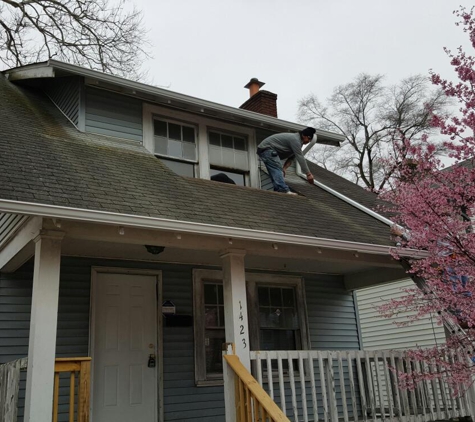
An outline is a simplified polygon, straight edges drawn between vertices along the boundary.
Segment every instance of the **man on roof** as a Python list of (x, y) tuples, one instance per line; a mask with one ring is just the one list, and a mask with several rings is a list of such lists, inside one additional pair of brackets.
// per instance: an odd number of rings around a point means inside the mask
[[(296, 133), (281, 133), (272, 135), (263, 140), (258, 146), (257, 153), (267, 169), (275, 191), (295, 195), (284, 181), (285, 171), (290, 165), (295, 157), (310, 184), (313, 184), (314, 178), (309, 169), (302, 151), (302, 145), (308, 144), (312, 140), (316, 130), (310, 126), (301, 131)], [(284, 166), (280, 161), (286, 159)]]

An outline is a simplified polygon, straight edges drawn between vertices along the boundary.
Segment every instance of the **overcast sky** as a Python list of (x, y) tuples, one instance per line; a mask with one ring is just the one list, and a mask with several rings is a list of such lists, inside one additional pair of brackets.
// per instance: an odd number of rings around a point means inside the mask
[(181, 93), (233, 106), (240, 106), (250, 95), (243, 87), (253, 76), (266, 83), (264, 88), (277, 94), (279, 118), (296, 121), (297, 101), (308, 93), (316, 93), (321, 100), (328, 97), (335, 86), (348, 82), (360, 72), (385, 74), (389, 83), (394, 83), (407, 76), (418, 73), (427, 74), (430, 68), (452, 79), (453, 73), (443, 50), (444, 45), (454, 50), (461, 44), (467, 45), (467, 38), (460, 28), (455, 27), (456, 17), (451, 13), (460, 4), (470, 7), (474, 2), (456, 0), (195, 0), (135, 0), (136, 5), (143, 10), (154, 58), (145, 64), (153, 83)]

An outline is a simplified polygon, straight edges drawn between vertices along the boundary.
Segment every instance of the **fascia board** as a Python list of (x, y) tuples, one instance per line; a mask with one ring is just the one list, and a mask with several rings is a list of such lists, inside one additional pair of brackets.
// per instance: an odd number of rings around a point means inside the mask
[[(171, 100), (223, 113), (237, 117), (247, 119), (253, 122), (257, 125), (264, 124), (283, 130), (299, 131), (305, 128), (306, 126), (253, 112), (209, 101), (146, 84), (125, 79), (114, 75), (106, 74), (100, 72), (74, 65), (51, 59), (48, 62), (37, 65), (42, 66), (50, 67), (101, 81), (146, 94), (151, 94)], [(319, 129), (317, 129), (317, 135), (321, 139), (321, 143), (327, 143), (338, 147), (345, 139), (342, 135)], [(18, 71), (22, 68), (17, 68), (5, 72), (7, 75), (9, 72)]]
[[(50, 205), (0, 199), (0, 211), (51, 218), (67, 219), (79, 221), (161, 230), (235, 238), (250, 240), (263, 241), (342, 250), (381, 255), (389, 255), (396, 248), (389, 246), (369, 244), (347, 241), (328, 239), (256, 230), (183, 221), (99, 211)], [(423, 257), (424, 253), (416, 250), (407, 250), (402, 252), (402, 256), (418, 258)]]

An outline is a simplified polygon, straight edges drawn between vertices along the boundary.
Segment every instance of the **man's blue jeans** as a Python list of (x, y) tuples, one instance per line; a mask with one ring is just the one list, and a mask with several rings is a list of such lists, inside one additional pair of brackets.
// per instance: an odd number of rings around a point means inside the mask
[(286, 184), (284, 180), (283, 167), (280, 159), (278, 155), (273, 149), (267, 149), (258, 154), (265, 165), (267, 169), (273, 185), (274, 191), (286, 193), (291, 190)]

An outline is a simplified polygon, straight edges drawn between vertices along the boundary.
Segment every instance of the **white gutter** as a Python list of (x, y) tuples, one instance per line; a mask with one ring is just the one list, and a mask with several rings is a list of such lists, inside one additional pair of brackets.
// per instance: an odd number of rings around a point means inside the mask
[[(360, 210), (374, 218), (386, 224), (391, 227), (396, 226), (402, 229), (402, 227), (394, 223), (394, 222), (387, 218), (364, 206), (358, 202), (351, 199), (337, 191), (314, 179), (314, 185), (317, 186), (333, 195), (334, 196)], [(307, 144), (303, 151), (302, 150), (304, 157), (316, 143), (317, 134), (311, 142)], [(301, 168), (297, 161), (296, 166), (296, 171), (297, 175), (306, 180), (306, 176), (301, 170)]]
[[(0, 211), (5, 212), (52, 218), (67, 219), (90, 222), (142, 228), (157, 229), (169, 231), (182, 232), (252, 240), (326, 248), (381, 255), (389, 255), (395, 248), (387, 246), (304, 236), (215, 225), (151, 217), (83, 209), (0, 199)], [(421, 256), (421, 251), (413, 250), (407, 250), (403, 256), (417, 257)]]

